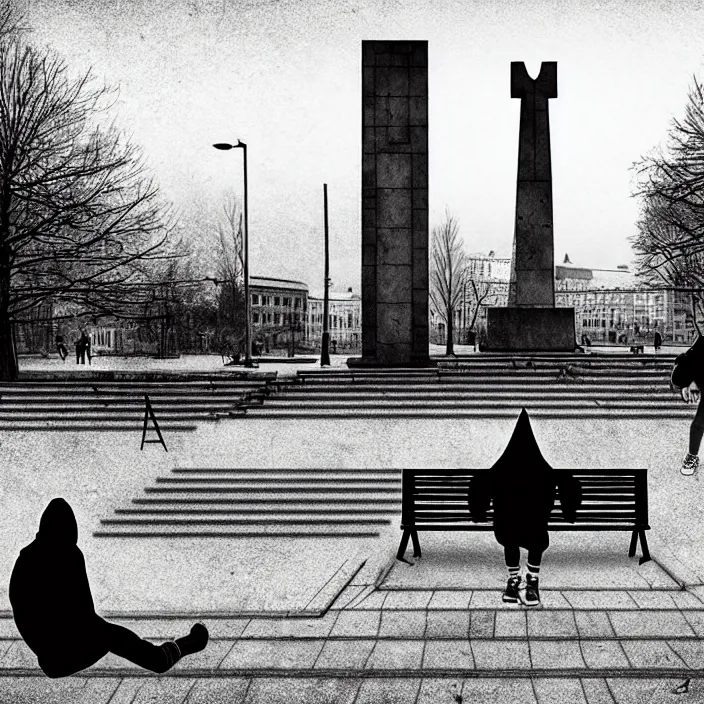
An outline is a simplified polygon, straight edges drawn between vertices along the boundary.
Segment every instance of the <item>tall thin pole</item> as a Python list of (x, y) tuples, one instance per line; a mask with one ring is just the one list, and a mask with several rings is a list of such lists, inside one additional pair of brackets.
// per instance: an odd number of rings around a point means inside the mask
[(466, 327), (467, 319), (466, 296), (466, 280), (463, 284), (462, 322), (462, 344), (467, 344), (467, 325)]
[(243, 149), (244, 189), (244, 222), (243, 245), (243, 266), (245, 309), (245, 366), (252, 366), (251, 353), (251, 302), (249, 288), (249, 266), (248, 243), (248, 183), (247, 160), (247, 144), (239, 142)]
[(329, 314), (329, 245), (328, 212), (327, 184), (323, 184), (324, 204), (324, 296), (323, 319), (322, 347), (321, 350), (321, 366), (330, 366), (329, 345), (329, 338), (330, 336), (328, 324)]

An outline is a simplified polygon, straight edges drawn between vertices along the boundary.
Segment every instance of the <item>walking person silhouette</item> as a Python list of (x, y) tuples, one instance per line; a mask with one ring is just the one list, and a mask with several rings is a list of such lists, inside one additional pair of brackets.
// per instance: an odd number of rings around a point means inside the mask
[(690, 426), (688, 451), (682, 463), (680, 470), (683, 475), (690, 476), (697, 474), (700, 460), (698, 455), (704, 433), (704, 405), (701, 390), (704, 385), (704, 338), (700, 335), (688, 350), (676, 358), (671, 374), (671, 384), (679, 389), (683, 400), (688, 404), (693, 402), (698, 404), (695, 415)]
[[(540, 604), (539, 575), (542, 556), (549, 545), (548, 522), (558, 492), (563, 515), (568, 522), (574, 522), (577, 509), (581, 503), (581, 487), (571, 472), (554, 470), (543, 457), (534, 437), (527, 412), (523, 408), (505, 452), (490, 469), (476, 476), (471, 483), (468, 500), (471, 519), (478, 522), (486, 522), (489, 505), (493, 499), (493, 523), (496, 540), (503, 546), (508, 575), (507, 585), (502, 597), (504, 602), (516, 603), (520, 600), (524, 606), (536, 606)], [(527, 569), (525, 586), (521, 586), (520, 565), (520, 547), (527, 549)]]
[(48, 505), (41, 518), (38, 532), (34, 541), (21, 550), (10, 579), (9, 596), (16, 625), (22, 637), (38, 659), (39, 666), (48, 677), (57, 678), (74, 674), (94, 664), (109, 652), (113, 653), (153, 672), (162, 673), (168, 670), (182, 657), (204, 649), (208, 641), (208, 631), (202, 623), (195, 624), (187, 636), (157, 646), (144, 640), (127, 628), (106, 621), (95, 613), (83, 555), (77, 544), (78, 529), (73, 510), (63, 498), (55, 498)]

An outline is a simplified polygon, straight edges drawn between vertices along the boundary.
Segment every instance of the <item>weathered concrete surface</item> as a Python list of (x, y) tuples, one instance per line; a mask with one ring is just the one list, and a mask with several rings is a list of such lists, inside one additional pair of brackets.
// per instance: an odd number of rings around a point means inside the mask
[(511, 62), (511, 97), (521, 99), (514, 246), (509, 293), (509, 307), (554, 307), (554, 256), (551, 159), (548, 108), (548, 98), (557, 98), (557, 62), (543, 62), (537, 79), (531, 78), (522, 62)]
[(428, 54), (426, 41), (362, 41), (363, 98), (362, 179), (362, 320), (363, 355), (362, 360), (351, 360), (349, 364), (380, 365), (423, 365), (428, 363), (428, 141)]
[(515, 223), (513, 249), (507, 309), (489, 309), (487, 321), (487, 348), (491, 350), (575, 350), (574, 309), (555, 309), (552, 184), (548, 100), (557, 97), (557, 62), (543, 62), (537, 79), (531, 78), (522, 62), (511, 62), (511, 97), (521, 99)]
[(575, 347), (575, 335), (574, 308), (520, 308), (516, 307), (502, 308), (488, 308), (487, 325), (489, 333), (489, 349), (496, 350), (530, 351), (534, 350), (553, 351), (573, 351)]

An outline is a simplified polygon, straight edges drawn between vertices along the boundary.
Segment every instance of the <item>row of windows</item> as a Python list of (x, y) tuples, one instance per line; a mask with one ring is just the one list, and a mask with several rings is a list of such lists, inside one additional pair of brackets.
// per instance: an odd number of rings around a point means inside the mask
[(252, 312), (252, 322), (255, 324), (263, 324), (286, 325), (292, 322), (293, 316), (292, 314), (278, 313), (264, 313)]
[[(252, 294), (252, 305), (277, 306), (291, 307), (292, 297), (284, 297), (256, 294)], [(296, 297), (294, 301), (294, 308), (301, 308), (301, 297)]]
[[(328, 315), (328, 326), (331, 328), (337, 328), (339, 323), (339, 328), (345, 327), (343, 324), (345, 320), (344, 315)], [(317, 314), (309, 316), (309, 324), (318, 324), (322, 325), (323, 321), (323, 314)], [(350, 328), (354, 327), (354, 318), (353, 313), (349, 312), (347, 316), (347, 327)]]

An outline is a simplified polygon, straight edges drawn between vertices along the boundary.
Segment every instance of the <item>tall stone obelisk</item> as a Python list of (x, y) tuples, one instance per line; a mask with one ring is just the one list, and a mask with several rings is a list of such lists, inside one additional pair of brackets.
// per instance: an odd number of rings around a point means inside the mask
[(389, 41), (363, 40), (362, 47), (362, 357), (348, 360), (349, 366), (425, 366), (429, 361), (428, 296), (428, 41)]
[(521, 99), (514, 239), (507, 308), (489, 308), (487, 318), (487, 348), (501, 350), (575, 350), (574, 308), (555, 308), (552, 185), (548, 100), (557, 97), (557, 62), (543, 62), (538, 77), (532, 80), (523, 62), (511, 62), (511, 97)]

